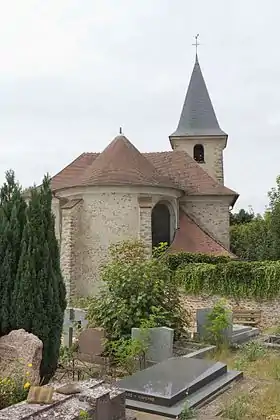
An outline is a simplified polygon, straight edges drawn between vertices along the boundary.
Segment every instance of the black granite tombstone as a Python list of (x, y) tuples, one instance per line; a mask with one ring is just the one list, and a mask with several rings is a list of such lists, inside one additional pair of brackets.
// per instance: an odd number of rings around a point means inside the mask
[(227, 371), (226, 365), (219, 362), (215, 363), (208, 361), (197, 359), (191, 359), (182, 357), (172, 358), (144, 370), (140, 371), (129, 377), (123, 379), (119, 382), (119, 386), (126, 391), (127, 398), (166, 406), (171, 406), (188, 394), (189, 395)]
[[(138, 372), (119, 381), (118, 386), (122, 389), (126, 391), (127, 407), (158, 414), (168, 415), (176, 417), (181, 411), (183, 405), (187, 399), (192, 401), (193, 406), (200, 402), (200, 393), (201, 398), (221, 387), (240, 376), (240, 372), (228, 372), (225, 363), (213, 362), (201, 359), (183, 357), (172, 358)], [(205, 390), (209, 387), (209, 392)]]

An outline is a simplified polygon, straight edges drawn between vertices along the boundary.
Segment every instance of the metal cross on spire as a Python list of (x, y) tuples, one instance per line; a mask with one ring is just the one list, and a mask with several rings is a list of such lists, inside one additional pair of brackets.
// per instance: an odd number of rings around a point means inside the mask
[(196, 50), (196, 59), (197, 57), (198, 45), (200, 45), (198, 41), (199, 34), (198, 33), (195, 37), (195, 43), (191, 44), (194, 46), (195, 46)]

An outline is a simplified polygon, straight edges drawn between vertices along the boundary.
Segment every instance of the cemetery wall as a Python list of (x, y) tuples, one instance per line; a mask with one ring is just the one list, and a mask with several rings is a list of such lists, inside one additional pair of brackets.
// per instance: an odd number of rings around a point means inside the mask
[[(277, 299), (267, 300), (263, 299), (258, 301), (251, 299), (242, 299), (238, 300), (232, 299), (226, 299), (227, 303), (231, 309), (239, 309), (258, 310), (262, 311), (260, 327), (263, 329), (280, 324), (280, 302), (279, 298)], [(221, 298), (217, 296), (200, 296), (186, 295), (182, 297), (182, 301), (185, 308), (190, 312), (191, 318), (191, 327), (194, 328), (196, 324), (196, 310), (204, 308), (211, 307)]]

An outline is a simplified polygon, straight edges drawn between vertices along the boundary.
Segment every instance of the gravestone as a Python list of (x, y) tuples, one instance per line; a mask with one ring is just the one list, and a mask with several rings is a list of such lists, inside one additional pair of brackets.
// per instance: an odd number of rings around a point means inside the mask
[(12, 330), (8, 335), (1, 336), (0, 341), (0, 371), (2, 377), (18, 377), (18, 375), (25, 377), (27, 370), (29, 373), (29, 381), (34, 385), (38, 385), (40, 382), (40, 367), (42, 359), (43, 343), (37, 336), (27, 332), (24, 329)]
[(149, 328), (147, 333), (149, 338), (146, 337), (146, 331), (143, 338), (143, 331), (139, 328), (132, 328), (131, 333), (132, 338), (136, 339), (143, 340), (147, 339), (147, 344), (148, 348), (146, 354), (146, 360), (149, 361), (158, 363), (163, 361), (173, 356), (173, 352), (174, 330), (167, 327), (157, 327), (153, 328)]
[[(207, 329), (209, 322), (208, 318), (212, 310), (212, 308), (204, 308), (202, 309), (198, 309), (196, 313), (197, 331), (200, 340), (206, 340), (209, 333)], [(231, 342), (232, 335), (233, 333), (232, 312), (228, 312), (229, 319), (229, 323), (228, 327), (221, 332), (224, 337), (226, 341)]]
[(63, 332), (62, 341), (64, 346), (70, 347), (73, 343), (74, 333), (75, 328), (79, 327), (79, 325), (81, 329), (86, 328), (88, 322), (86, 319), (87, 313), (88, 312), (84, 310), (79, 308), (74, 308), (68, 307), (65, 311), (64, 317)]
[(183, 357), (170, 358), (153, 366), (122, 379), (118, 382), (118, 386), (126, 392), (126, 406), (132, 409), (174, 418), (178, 418), (186, 404), (191, 408), (195, 407), (225, 387), (234, 380), (242, 377), (242, 372), (229, 371), (224, 363), (208, 361), (202, 359), (188, 358)]
[(78, 340), (78, 356), (80, 360), (88, 361), (92, 361), (101, 357), (105, 349), (105, 332), (103, 328), (87, 328), (80, 333)]

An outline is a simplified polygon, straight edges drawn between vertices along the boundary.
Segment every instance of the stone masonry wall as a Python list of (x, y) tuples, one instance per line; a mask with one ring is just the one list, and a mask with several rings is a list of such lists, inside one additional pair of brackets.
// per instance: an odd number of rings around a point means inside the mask
[[(263, 301), (258, 301), (247, 299), (242, 299), (238, 302), (232, 299), (226, 299), (228, 306), (233, 309), (247, 309), (260, 310), (262, 311), (260, 327), (263, 329), (280, 324), (280, 300), (276, 299), (271, 301), (261, 300)], [(196, 310), (204, 308), (210, 308), (221, 298), (216, 296), (195, 296), (189, 295), (187, 296), (182, 296), (182, 301), (185, 308), (190, 312), (191, 318), (191, 329), (195, 331), (196, 315)]]
[(186, 213), (194, 217), (194, 219), (200, 222), (202, 228), (204, 227), (219, 241), (229, 250), (229, 206), (227, 202), (220, 201), (216, 200), (208, 201), (205, 197), (205, 201), (200, 200), (186, 201), (181, 204)]
[(55, 234), (58, 241), (60, 243), (61, 238), (60, 237), (60, 225), (61, 221), (60, 212), (60, 204), (59, 199), (58, 199), (54, 197), (52, 200), (52, 211), (55, 217)]
[(73, 245), (73, 238), (72, 234), (73, 228), (71, 209), (64, 209), (62, 213), (62, 220), (63, 226), (61, 234), (61, 249), (60, 262), (62, 273), (65, 282), (67, 297), (68, 300), (70, 297), (70, 292), (72, 273), (72, 266), (73, 248), (72, 243)]
[[(116, 192), (105, 193), (101, 193), (85, 194), (83, 198), (83, 207), (81, 211), (80, 219), (79, 246), (75, 246), (75, 257), (79, 262), (79, 273), (76, 280), (76, 293), (81, 296), (93, 295), (97, 292), (100, 285), (99, 278), (100, 269), (106, 261), (108, 257), (108, 249), (111, 244), (127, 239), (135, 238), (139, 238), (139, 207), (137, 198), (137, 194)], [(79, 251), (79, 257), (76, 256)]]
[(140, 239), (145, 245), (147, 250), (147, 254), (151, 256), (152, 250), (152, 227), (151, 223), (152, 215), (152, 199), (148, 197), (138, 198), (140, 217), (140, 221), (139, 225), (140, 231)]
[(223, 154), (223, 150), (225, 146), (225, 140), (217, 138), (218, 139), (210, 138), (212, 139), (203, 138), (199, 139), (199, 138), (194, 139), (192, 138), (181, 138), (177, 139), (172, 139), (172, 142), (174, 150), (183, 150), (187, 152), (193, 158), (193, 150), (195, 145), (199, 144), (203, 145), (204, 149), (204, 153), (205, 163), (200, 164), (202, 168), (208, 172), (210, 176), (217, 180), (222, 184), (224, 184)]
[(74, 204), (69, 206), (71, 207), (62, 208), (61, 215), (62, 220), (61, 229), (61, 251), (60, 260), (61, 268), (64, 279), (66, 285), (67, 297), (69, 299), (76, 294), (76, 289), (80, 276), (80, 255), (82, 250), (80, 240), (80, 217), (83, 204), (82, 200)]

